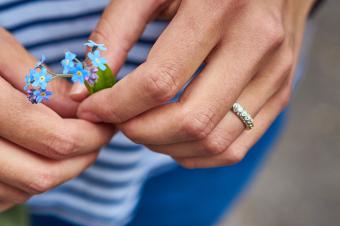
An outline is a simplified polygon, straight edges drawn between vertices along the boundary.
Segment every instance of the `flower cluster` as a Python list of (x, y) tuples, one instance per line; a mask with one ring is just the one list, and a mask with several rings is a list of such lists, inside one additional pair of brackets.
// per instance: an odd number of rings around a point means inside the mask
[(70, 78), (74, 82), (78, 82), (82, 84), (86, 83), (87, 85), (92, 86), (97, 82), (98, 78), (97, 71), (105, 71), (107, 68), (106, 64), (107, 60), (101, 56), (101, 51), (107, 50), (103, 44), (98, 44), (90, 40), (84, 44), (86, 46), (90, 49), (85, 60), (84, 61), (80, 61), (75, 54), (69, 51), (65, 52), (65, 58), (60, 62), (63, 67), (63, 73), (59, 74), (48, 71), (44, 63), (46, 57), (42, 56), (40, 61), (36, 64), (34, 68), (30, 70), (28, 75), (26, 75), (25, 80), (26, 85), (25, 85), (24, 89), (27, 93), (28, 98), (31, 103), (36, 104), (40, 103), (49, 99), (53, 92), (47, 90), (48, 83), (57, 78)]

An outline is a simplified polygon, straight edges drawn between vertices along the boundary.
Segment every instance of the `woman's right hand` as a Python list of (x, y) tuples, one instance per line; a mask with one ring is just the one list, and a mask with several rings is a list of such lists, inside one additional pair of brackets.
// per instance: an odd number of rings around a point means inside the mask
[(88, 167), (96, 158), (99, 148), (109, 142), (114, 132), (114, 127), (102, 124), (95, 124), (75, 118), (78, 103), (70, 99), (68, 95), (72, 85), (63, 80), (54, 80), (49, 88), (53, 93), (52, 99), (48, 102), (48, 106), (42, 104), (33, 105), (27, 100), (23, 91), (25, 75), (34, 64), (36, 60), (6, 31), (0, 28), (0, 88), (1, 92), (0, 99), (0, 204), (0, 212), (16, 204), (24, 202), (33, 195), (47, 191), (62, 183), (75, 177)]

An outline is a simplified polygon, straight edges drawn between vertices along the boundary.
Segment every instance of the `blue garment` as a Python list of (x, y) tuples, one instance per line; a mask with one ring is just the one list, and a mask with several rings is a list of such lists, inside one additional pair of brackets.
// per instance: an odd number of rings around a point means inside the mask
[[(134, 217), (127, 226), (211, 226), (215, 225), (223, 214), (231, 208), (233, 203), (244, 189), (250, 182), (272, 148), (271, 148), (279, 136), (285, 122), (287, 113), (282, 113), (265, 134), (249, 152), (249, 153), (241, 163), (231, 166), (218, 168), (189, 170), (178, 167), (148, 180), (143, 190), (141, 198)], [(32, 218), (33, 222), (33, 226), (87, 226), (85, 225), (75, 225), (58, 218), (35, 215)]]

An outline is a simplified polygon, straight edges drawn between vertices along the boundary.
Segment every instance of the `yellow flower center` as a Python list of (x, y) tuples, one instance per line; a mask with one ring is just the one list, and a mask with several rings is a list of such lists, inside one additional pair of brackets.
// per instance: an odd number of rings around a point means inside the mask
[(46, 93), (44, 92), (43, 91), (40, 95), (44, 97), (45, 95), (46, 97)]
[(45, 81), (45, 77), (43, 76), (41, 76), (40, 79), (40, 81)]
[(95, 61), (95, 62), (99, 64), (100, 62), (100, 61), (97, 57)]
[(82, 72), (81, 71), (77, 71), (77, 73), (75, 73), (79, 76), (82, 76)]

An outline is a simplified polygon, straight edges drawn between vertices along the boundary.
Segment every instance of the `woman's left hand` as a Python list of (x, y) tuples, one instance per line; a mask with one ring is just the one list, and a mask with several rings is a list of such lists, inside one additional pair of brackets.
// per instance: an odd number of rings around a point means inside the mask
[[(135, 142), (143, 144), (155, 151), (170, 155), (182, 165), (189, 168), (196, 168), (222, 166), (239, 162), (266, 131), (273, 121), (287, 105), (291, 91), (293, 77), (306, 20), (314, 0), (214, 0), (198, 0), (167, 1), (143, 0), (135, 1), (113, 0), (105, 12), (91, 38), (95, 41), (105, 44), (109, 49), (107, 57), (112, 68), (116, 71), (123, 63), (129, 50), (141, 34), (147, 22), (158, 16), (172, 17), (170, 23), (151, 50), (146, 61), (130, 74), (110, 89), (104, 90), (89, 97), (78, 108), (78, 117), (97, 122), (103, 121), (117, 124), (121, 131)], [(241, 120), (230, 110), (234, 102), (240, 102), (254, 118), (255, 127), (247, 132)], [(204, 70), (189, 84), (179, 102), (163, 104), (173, 98), (203, 62), (206, 63)]]

